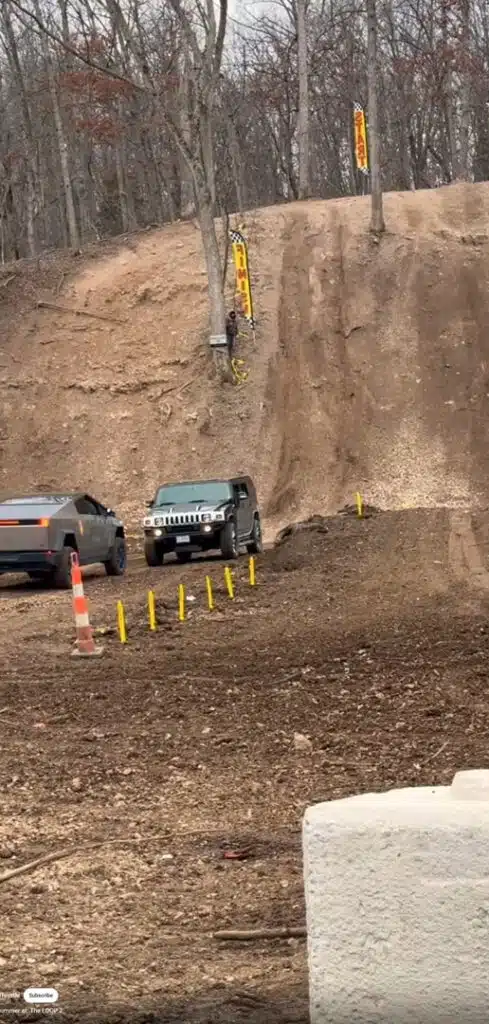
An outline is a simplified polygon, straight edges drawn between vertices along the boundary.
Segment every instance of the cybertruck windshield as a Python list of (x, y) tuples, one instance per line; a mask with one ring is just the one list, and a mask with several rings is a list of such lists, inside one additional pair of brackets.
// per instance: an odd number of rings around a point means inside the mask
[(169, 487), (163, 487), (158, 490), (154, 505), (160, 507), (181, 504), (189, 504), (206, 503), (214, 505), (229, 499), (231, 495), (230, 485), (224, 482), (207, 482), (177, 484)]

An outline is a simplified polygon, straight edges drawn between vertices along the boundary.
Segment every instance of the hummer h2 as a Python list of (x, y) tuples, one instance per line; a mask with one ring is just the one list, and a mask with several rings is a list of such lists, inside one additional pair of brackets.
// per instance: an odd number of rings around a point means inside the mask
[(159, 487), (153, 500), (148, 503), (148, 512), (143, 522), (145, 559), (149, 566), (161, 565), (166, 554), (175, 553), (179, 562), (188, 562), (194, 553), (218, 549), (226, 560), (238, 558), (240, 547), (246, 546), (249, 553), (259, 553), (262, 549), (262, 538), (260, 517), (255, 487), (250, 477), (240, 476), (230, 479), (216, 479), (164, 484)]

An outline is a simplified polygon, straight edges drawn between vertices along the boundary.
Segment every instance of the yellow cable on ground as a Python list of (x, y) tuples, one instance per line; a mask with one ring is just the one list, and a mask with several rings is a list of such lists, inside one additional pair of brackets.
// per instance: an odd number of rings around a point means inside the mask
[(244, 360), (235, 358), (231, 359), (231, 368), (235, 379), (237, 383), (244, 383), (247, 379), (249, 375), (249, 370), (240, 369), (244, 366)]

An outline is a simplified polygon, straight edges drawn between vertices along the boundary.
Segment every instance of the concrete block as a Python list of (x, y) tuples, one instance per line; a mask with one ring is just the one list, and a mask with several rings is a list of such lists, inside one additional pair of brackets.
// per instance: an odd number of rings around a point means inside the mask
[(305, 813), (303, 833), (311, 1024), (489, 1024), (489, 770), (458, 772), (451, 786), (410, 788), (356, 796), (312, 806)]

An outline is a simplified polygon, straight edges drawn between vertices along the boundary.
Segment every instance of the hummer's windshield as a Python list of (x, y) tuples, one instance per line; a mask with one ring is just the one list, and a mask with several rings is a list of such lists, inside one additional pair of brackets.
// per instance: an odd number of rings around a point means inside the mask
[(203, 503), (214, 505), (227, 500), (231, 497), (231, 486), (225, 482), (203, 482), (178, 484), (170, 487), (163, 487), (159, 489), (156, 495), (154, 506), (160, 507), (181, 504), (194, 504)]

